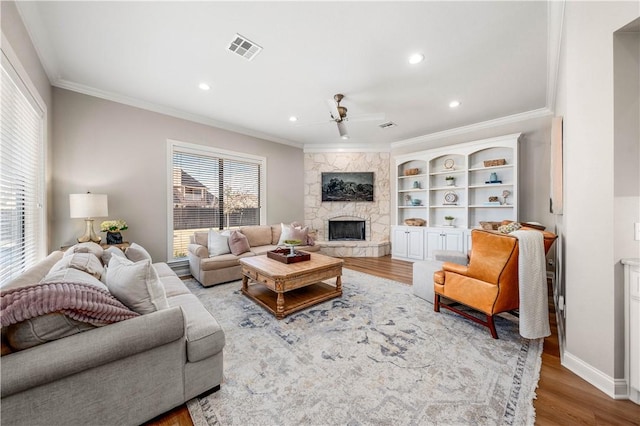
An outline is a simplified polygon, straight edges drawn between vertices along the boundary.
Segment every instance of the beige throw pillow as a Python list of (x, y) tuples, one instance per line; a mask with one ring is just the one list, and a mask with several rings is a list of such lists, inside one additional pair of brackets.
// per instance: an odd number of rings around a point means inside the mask
[(134, 263), (127, 259), (112, 255), (106, 276), (107, 287), (112, 294), (125, 305), (134, 311), (140, 314), (145, 314), (169, 308), (164, 288), (160, 281), (156, 271), (151, 265), (151, 261), (147, 259)]
[(300, 240), (302, 245), (307, 243), (308, 227), (303, 227), (288, 225), (282, 223), (281, 226), (282, 230), (278, 244), (279, 245), (284, 245), (284, 240)]
[(102, 261), (106, 268), (106, 266), (108, 266), (110, 259), (114, 256), (123, 257), (121, 258), (126, 258), (125, 254), (120, 248), (112, 246), (104, 250), (102, 257)]
[(232, 231), (229, 240), (229, 246), (232, 254), (236, 255), (236, 256), (250, 251), (250, 246), (247, 237), (239, 231)]
[(147, 260), (152, 261), (150, 254), (141, 246), (136, 243), (132, 243), (125, 251), (125, 255), (130, 261), (137, 262), (143, 260)]
[(97, 258), (101, 258), (104, 250), (99, 244), (92, 242), (87, 242), (83, 243), (79, 243), (72, 246), (64, 252), (66, 257), (75, 253), (91, 253), (97, 257)]
[(104, 271), (103, 266), (100, 261), (95, 255), (88, 253), (77, 252), (67, 256), (65, 256), (53, 265), (49, 272), (50, 273), (69, 268), (84, 272), (98, 279), (100, 279)]

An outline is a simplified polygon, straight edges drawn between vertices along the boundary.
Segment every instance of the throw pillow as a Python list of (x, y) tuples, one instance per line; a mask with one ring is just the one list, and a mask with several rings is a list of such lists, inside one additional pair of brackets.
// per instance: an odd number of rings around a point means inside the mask
[(226, 232), (220, 233), (210, 228), (208, 238), (208, 250), (210, 256), (215, 256), (232, 253), (231, 252), (228, 239), (229, 238)]
[(284, 240), (300, 240), (302, 244), (307, 244), (308, 231), (308, 227), (294, 226), (281, 223), (282, 229), (278, 245), (284, 245)]
[(105, 249), (102, 256), (102, 261), (105, 266), (108, 266), (110, 260), (112, 256), (117, 256), (121, 257), (126, 258), (125, 254), (120, 248), (114, 247), (110, 247), (106, 249)]
[(64, 257), (54, 264), (50, 270), (49, 273), (55, 272), (60, 270), (72, 268), (86, 273), (98, 279), (102, 276), (104, 269), (99, 259), (91, 253), (86, 253), (78, 252)]
[(250, 251), (250, 246), (247, 237), (239, 231), (232, 231), (229, 237), (229, 247), (232, 254), (236, 255), (236, 256)]
[(116, 256), (112, 256), (106, 275), (107, 287), (112, 294), (125, 305), (132, 310), (140, 314), (145, 314), (168, 308), (169, 307), (163, 285), (160, 281), (156, 271), (151, 264), (151, 260), (147, 259), (134, 263), (127, 259)]
[(134, 262), (137, 262), (143, 260), (147, 260), (152, 261), (150, 254), (141, 246), (133, 242), (125, 251), (126, 258)]
[(512, 222), (505, 225), (502, 225), (498, 227), (498, 231), (502, 233), (507, 234), (515, 231), (521, 228), (521, 227), (520, 223), (516, 222)]
[(99, 244), (92, 242), (87, 242), (83, 243), (79, 243), (72, 246), (64, 252), (66, 257), (75, 253), (91, 253), (97, 257), (97, 258), (101, 258), (104, 250)]

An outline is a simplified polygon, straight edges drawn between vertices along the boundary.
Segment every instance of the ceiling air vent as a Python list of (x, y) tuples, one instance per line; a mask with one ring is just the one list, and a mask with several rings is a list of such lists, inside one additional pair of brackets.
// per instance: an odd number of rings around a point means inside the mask
[(377, 125), (381, 128), (384, 129), (395, 127), (397, 126), (397, 124), (391, 121)]
[(240, 35), (236, 34), (234, 38), (228, 47), (229, 50), (239, 55), (248, 60), (252, 60), (262, 49), (262, 47)]

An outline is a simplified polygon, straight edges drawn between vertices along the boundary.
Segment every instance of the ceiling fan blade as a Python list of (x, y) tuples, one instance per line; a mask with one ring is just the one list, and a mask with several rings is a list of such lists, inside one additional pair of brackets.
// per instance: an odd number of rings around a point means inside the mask
[(336, 102), (332, 99), (328, 99), (327, 102), (329, 109), (330, 113), (334, 120), (339, 121), (340, 119), (340, 114), (338, 110)]
[(350, 121), (352, 122), (357, 121), (384, 121), (385, 119), (385, 113), (374, 113), (370, 114), (357, 114), (350, 116), (347, 117), (349, 122)]

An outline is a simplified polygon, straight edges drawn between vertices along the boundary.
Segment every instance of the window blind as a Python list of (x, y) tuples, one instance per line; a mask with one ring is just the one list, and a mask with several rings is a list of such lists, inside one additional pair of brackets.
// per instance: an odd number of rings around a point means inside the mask
[(44, 122), (43, 113), (4, 54), (2, 58), (0, 118), (0, 286), (35, 264), (45, 254), (44, 221), (43, 203), (45, 190), (44, 177), (44, 142), (43, 133)]
[(212, 228), (221, 229), (260, 224), (261, 214), (261, 184), (264, 160), (257, 160), (236, 155), (230, 156), (222, 152), (202, 150), (194, 151), (174, 146), (172, 154), (172, 179), (173, 247), (173, 259), (185, 257), (190, 236), (196, 231)]

